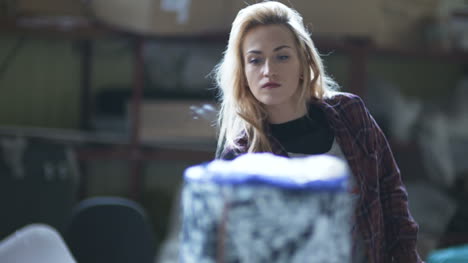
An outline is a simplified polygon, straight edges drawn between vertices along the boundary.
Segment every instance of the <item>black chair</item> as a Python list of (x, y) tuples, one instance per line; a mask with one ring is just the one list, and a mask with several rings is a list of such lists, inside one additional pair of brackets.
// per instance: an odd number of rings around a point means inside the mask
[(94, 197), (80, 202), (73, 211), (71, 220), (64, 233), (65, 239), (76, 260), (81, 263), (104, 263), (108, 262), (119, 263), (150, 263), (154, 262), (155, 252), (155, 241), (153, 231), (146, 214), (142, 207), (133, 201), (117, 197)]

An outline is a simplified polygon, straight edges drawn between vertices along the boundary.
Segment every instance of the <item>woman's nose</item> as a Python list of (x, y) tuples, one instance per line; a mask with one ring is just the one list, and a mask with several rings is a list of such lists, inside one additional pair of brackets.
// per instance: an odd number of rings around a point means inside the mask
[(266, 60), (264, 65), (264, 69), (263, 72), (265, 77), (273, 77), (271, 76), (276, 75), (275, 69), (272, 61), (270, 60)]

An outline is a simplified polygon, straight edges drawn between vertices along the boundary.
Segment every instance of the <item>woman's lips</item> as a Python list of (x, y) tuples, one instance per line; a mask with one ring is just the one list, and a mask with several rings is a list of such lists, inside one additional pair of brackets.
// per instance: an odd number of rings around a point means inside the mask
[(262, 84), (262, 88), (270, 89), (279, 87), (281, 85), (278, 83), (273, 82), (269, 82), (267, 83), (263, 85)]

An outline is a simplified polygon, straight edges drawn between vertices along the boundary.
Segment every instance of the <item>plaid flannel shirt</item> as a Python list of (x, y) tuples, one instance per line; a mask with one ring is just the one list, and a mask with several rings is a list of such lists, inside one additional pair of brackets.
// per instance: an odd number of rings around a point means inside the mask
[[(407, 192), (402, 182), (400, 172), (388, 143), (382, 131), (365, 106), (362, 100), (358, 96), (348, 93), (338, 93), (332, 97), (321, 100), (312, 101), (324, 111), (329, 124), (347, 160), (357, 185), (360, 197), (356, 209), (355, 215), (356, 229), (362, 237), (369, 262), (378, 263), (396, 262), (401, 263), (422, 262), (416, 250), (418, 226), (409, 212)], [(232, 158), (246, 151), (248, 141), (244, 138), (240, 140), (241, 149), (232, 150), (227, 149), (221, 154), (220, 158)], [(289, 156), (274, 138), (270, 135), (273, 151), (276, 155)], [(357, 233), (353, 232), (354, 238)]]

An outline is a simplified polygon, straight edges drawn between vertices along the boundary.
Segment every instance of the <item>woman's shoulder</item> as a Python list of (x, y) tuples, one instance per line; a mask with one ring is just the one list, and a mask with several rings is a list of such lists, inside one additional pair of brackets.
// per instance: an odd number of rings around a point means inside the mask
[(346, 126), (353, 136), (364, 148), (367, 153), (373, 152), (376, 144), (375, 137), (376, 133), (378, 130), (378, 126), (365, 105), (363, 100), (357, 95), (351, 93), (341, 92), (337, 92), (323, 101), (332, 106), (334, 111), (342, 123)]
[(327, 94), (323, 99), (324, 102), (330, 105), (338, 105), (345, 106), (350, 105), (355, 103), (358, 104), (364, 105), (363, 100), (359, 96), (352, 93), (332, 91)]
[(330, 110), (343, 117), (349, 116), (352, 118), (353, 116), (356, 117), (368, 114), (368, 111), (362, 99), (357, 95), (351, 93), (345, 92), (338, 92), (332, 91), (334, 92), (330, 92), (325, 96), (318, 102), (326, 111)]
[(247, 152), (247, 138), (245, 134), (244, 134), (234, 141), (234, 142), (226, 144), (226, 141), (225, 143), (222, 147), (222, 149), (218, 155), (217, 153), (217, 159), (231, 160), (235, 158), (239, 155)]
[(336, 114), (350, 126), (355, 127), (369, 127), (373, 125), (373, 119), (370, 114), (363, 100), (357, 95), (351, 93), (343, 92), (333, 92), (333, 94), (329, 94), (329, 96), (323, 99), (323, 101), (327, 108), (332, 108), (332, 111)]

